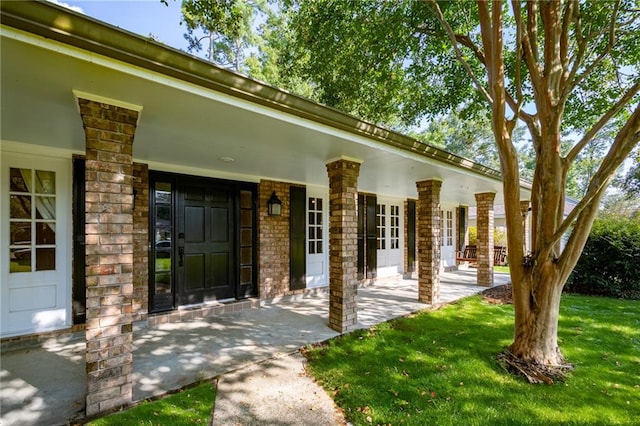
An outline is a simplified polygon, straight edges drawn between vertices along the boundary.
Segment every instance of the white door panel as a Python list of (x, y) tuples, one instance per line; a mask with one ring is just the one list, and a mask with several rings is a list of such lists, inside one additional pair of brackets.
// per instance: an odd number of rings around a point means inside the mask
[(328, 285), (328, 202), (327, 191), (311, 189), (307, 188), (307, 225), (306, 230), (307, 234), (306, 255), (307, 260), (306, 269), (306, 280), (307, 288), (323, 287)]
[(71, 326), (71, 235), (71, 160), (2, 152), (0, 203), (0, 238), (2, 245), (0, 251), (2, 324), (0, 333), (3, 337), (7, 336), (40, 332)]

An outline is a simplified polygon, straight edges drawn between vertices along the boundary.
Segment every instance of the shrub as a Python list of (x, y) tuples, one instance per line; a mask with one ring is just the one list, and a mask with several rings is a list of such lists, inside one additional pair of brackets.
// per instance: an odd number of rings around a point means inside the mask
[(565, 288), (567, 292), (611, 297), (640, 299), (640, 220), (615, 217), (606, 217), (595, 222), (581, 256)]

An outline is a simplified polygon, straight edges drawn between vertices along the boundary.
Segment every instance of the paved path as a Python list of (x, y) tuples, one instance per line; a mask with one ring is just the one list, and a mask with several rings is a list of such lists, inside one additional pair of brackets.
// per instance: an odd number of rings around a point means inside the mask
[[(239, 417), (232, 423), (224, 423), (222, 416), (225, 400), (233, 401), (236, 386), (243, 386), (239, 379), (254, 367), (257, 375), (267, 374), (261, 370), (279, 372), (273, 377), (286, 377), (271, 384), (272, 390), (278, 392), (274, 386), (288, 386), (289, 379), (300, 377), (301, 366), (295, 364), (296, 360), (283, 358), (307, 344), (323, 341), (339, 335), (328, 327), (328, 296), (325, 291), (314, 295), (291, 297), (264, 303), (262, 308), (231, 313), (217, 317), (149, 328), (134, 328), (134, 401), (171, 391), (205, 378), (220, 377), (219, 409), (216, 416), (217, 424), (250, 424), (257, 411), (263, 410), (267, 415), (283, 407), (279, 400), (263, 397), (261, 393), (252, 394), (244, 387), (245, 400), (251, 400), (254, 407), (246, 412), (249, 417)], [(66, 341), (53, 339), (38, 348), (2, 353), (0, 369), (0, 422), (1, 426), (55, 425), (82, 418), (86, 388), (85, 375), (85, 340)], [(429, 307), (417, 302), (417, 280), (394, 279), (378, 283), (358, 291), (358, 318), (360, 327), (367, 327), (383, 321)], [(483, 290), (475, 284), (475, 271), (460, 271), (455, 273), (443, 273), (441, 279), (441, 302), (448, 302)], [(305, 391), (303, 404), (313, 403), (313, 393), (320, 394), (317, 390)], [(508, 281), (508, 276), (496, 273), (496, 284)], [(226, 376), (230, 372), (237, 375), (235, 380)], [(236, 419), (234, 412), (227, 410), (231, 419)], [(311, 411), (314, 419), (320, 415)]]

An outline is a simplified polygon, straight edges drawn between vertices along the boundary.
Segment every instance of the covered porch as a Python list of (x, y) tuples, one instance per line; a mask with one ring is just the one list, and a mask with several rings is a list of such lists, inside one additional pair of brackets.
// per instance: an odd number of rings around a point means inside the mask
[[(133, 400), (137, 401), (174, 390), (203, 379), (215, 377), (284, 354), (293, 352), (307, 344), (323, 341), (341, 334), (327, 327), (328, 317), (327, 309), (328, 291), (318, 291), (286, 297), (286, 304), (278, 299), (261, 301), (261, 309), (249, 309), (208, 318), (176, 323), (161, 324), (153, 328), (134, 327)], [(3, 425), (46, 425), (63, 423), (84, 417), (86, 392), (85, 347), (84, 333), (77, 333), (73, 339), (49, 339), (40, 346), (13, 350), (8, 344), (2, 347), (2, 357), (0, 401)], [(391, 278), (378, 281), (375, 285), (359, 288), (357, 298), (358, 328), (366, 328), (381, 322), (435, 306), (418, 302), (418, 281), (414, 279)], [(485, 288), (477, 285), (476, 271), (472, 270), (441, 273), (440, 303), (448, 303), (479, 292)], [(509, 282), (508, 274), (495, 273), (495, 286)]]

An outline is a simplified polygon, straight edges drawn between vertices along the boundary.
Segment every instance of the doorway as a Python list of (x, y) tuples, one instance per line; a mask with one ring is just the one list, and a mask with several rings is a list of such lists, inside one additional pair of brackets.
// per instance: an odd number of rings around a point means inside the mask
[(213, 301), (242, 299), (256, 294), (257, 285), (256, 208), (257, 184), (154, 172), (150, 176), (151, 199), (150, 204), (150, 235), (152, 240), (150, 258), (150, 312), (156, 312), (173, 309), (178, 306), (197, 304)]

